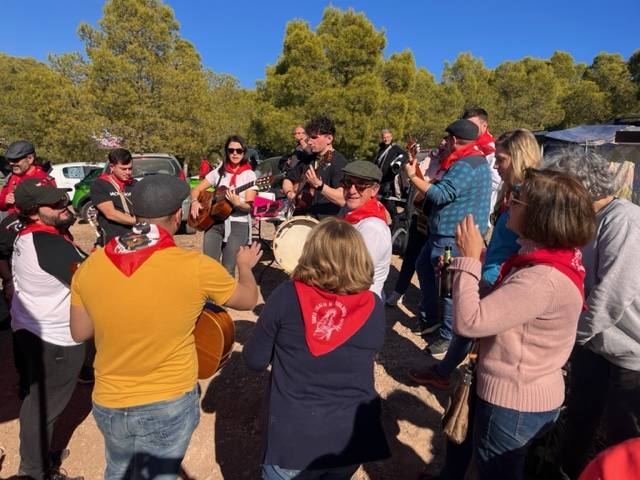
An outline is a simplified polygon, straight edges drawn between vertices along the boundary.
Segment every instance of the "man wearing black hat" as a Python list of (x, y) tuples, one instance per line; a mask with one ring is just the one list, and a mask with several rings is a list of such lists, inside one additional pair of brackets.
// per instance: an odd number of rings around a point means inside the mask
[(424, 212), (429, 214), (429, 237), (416, 262), (416, 268), (422, 293), (420, 316), (424, 334), (438, 331), (436, 336), (429, 343), (427, 352), (437, 358), (442, 358), (446, 352), (453, 334), (452, 329), (452, 303), (450, 298), (441, 299), (443, 308), (439, 309), (439, 303), (436, 274), (439, 258), (443, 255), (445, 247), (451, 247), (456, 255), (455, 232), (457, 224), (468, 214), (472, 213), (483, 234), (487, 228), (491, 197), (491, 171), (483, 153), (475, 144), (479, 131), (478, 127), (472, 122), (466, 119), (459, 119), (447, 126), (446, 148), (448, 152), (441, 163), (438, 174), (441, 178), (437, 181), (427, 177), (423, 180), (416, 176), (416, 163), (414, 158), (404, 166), (411, 183), (425, 194)]
[(296, 166), (290, 170), (283, 183), (283, 191), (291, 201), (296, 201), (296, 214), (306, 214), (321, 218), (338, 214), (340, 207), (344, 202), (342, 189), (339, 184), (343, 177), (342, 170), (347, 162), (344, 156), (332, 147), (335, 135), (335, 126), (330, 118), (322, 116), (313, 119), (306, 125), (305, 129), (308, 136), (308, 144), (313, 154), (300, 159)]
[(133, 212), (139, 221), (129, 233), (115, 238), (93, 253), (74, 275), (71, 305), (71, 334), (76, 341), (84, 341), (95, 334), (96, 353), (93, 415), (104, 437), (107, 461), (105, 478), (143, 477), (149, 477), (177, 475), (192, 434), (198, 423), (200, 414), (197, 378), (198, 365), (193, 335), (195, 324), (207, 300), (241, 310), (253, 309), (258, 299), (258, 290), (251, 270), (261, 256), (260, 246), (242, 247), (237, 256), (238, 282), (219, 263), (200, 253), (178, 248), (172, 239), (181, 222), (181, 207), (190, 190), (184, 181), (169, 175), (156, 175), (145, 178), (136, 184), (132, 193)]
[(13, 276), (15, 292), (11, 305), (12, 325), (17, 352), (22, 362), (20, 370), (21, 382), (27, 389), (20, 411), (20, 460), (19, 474), (36, 479), (63, 479), (67, 476), (52, 471), (49, 448), (56, 419), (62, 414), (74, 390), (79, 372), (84, 359), (85, 347), (72, 338), (70, 332), (70, 287), (73, 271), (86, 256), (73, 242), (68, 230), (76, 219), (69, 210), (66, 190), (45, 184), (38, 178), (29, 178), (20, 182), (15, 191), (15, 204), (19, 211), (23, 228), (19, 231), (12, 257)]
[(8, 161), (12, 171), (11, 175), (5, 179), (5, 183), (0, 193), (0, 210), (8, 212), (8, 214), (14, 213), (16, 209), (14, 191), (19, 183), (28, 178), (34, 178), (41, 179), (42, 183), (55, 186), (55, 180), (47, 174), (41, 166), (35, 163), (36, 159), (35, 149), (32, 143), (25, 140), (19, 140), (10, 144), (7, 150), (5, 156)]
[(370, 161), (355, 161), (347, 164), (342, 170), (344, 176), (341, 182), (344, 198), (344, 219), (353, 225), (360, 232), (372, 258), (374, 266), (374, 282), (370, 289), (380, 297), (382, 297), (384, 283), (388, 275), (392, 252), (392, 246), (390, 230), (388, 226), (390, 216), (381, 202), (377, 200), (382, 174), (381, 170)]

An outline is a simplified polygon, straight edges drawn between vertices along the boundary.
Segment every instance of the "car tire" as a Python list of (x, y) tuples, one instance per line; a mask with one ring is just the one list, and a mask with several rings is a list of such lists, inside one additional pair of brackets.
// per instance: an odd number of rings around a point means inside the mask
[(79, 210), (79, 223), (85, 223), (83, 224), (89, 223), (88, 216), (89, 209), (94, 206), (90, 200), (89, 200), (82, 204), (82, 205)]

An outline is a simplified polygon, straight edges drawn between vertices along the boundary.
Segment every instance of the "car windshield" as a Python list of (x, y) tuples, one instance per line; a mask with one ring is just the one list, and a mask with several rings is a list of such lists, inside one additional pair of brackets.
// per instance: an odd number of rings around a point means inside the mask
[(159, 173), (162, 174), (179, 175), (174, 164), (169, 158), (155, 157), (146, 157), (142, 158), (135, 158), (133, 161), (133, 178), (140, 178), (145, 176)]

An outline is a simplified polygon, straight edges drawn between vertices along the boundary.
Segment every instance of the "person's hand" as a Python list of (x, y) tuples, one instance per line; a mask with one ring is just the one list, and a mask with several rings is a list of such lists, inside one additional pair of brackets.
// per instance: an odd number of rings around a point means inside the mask
[(415, 157), (413, 157), (410, 153), (410, 157), (408, 161), (404, 164), (404, 168), (406, 175), (410, 178), (414, 175), (416, 174), (417, 165), (417, 161)]
[(258, 242), (254, 242), (251, 246), (241, 246), (237, 254), (236, 262), (239, 267), (242, 266), (253, 268), (257, 264), (261, 257), (263, 253), (260, 245)]
[(239, 207), (243, 202), (239, 195), (235, 193), (235, 190), (229, 189), (225, 192), (225, 198), (235, 207)]
[(308, 170), (305, 173), (305, 177), (307, 181), (312, 187), (317, 188), (321, 186), (323, 182), (323, 180), (318, 177), (312, 165), (310, 165)]
[(197, 219), (200, 211), (203, 207), (199, 201), (195, 200), (196, 201), (192, 201), (190, 209), (190, 214), (192, 218)]
[(456, 226), (456, 242), (460, 255), (460, 256), (473, 258), (480, 260), (482, 251), (484, 246), (484, 242), (478, 226), (474, 222), (473, 215), (469, 214)]
[(296, 196), (296, 192), (293, 190), (291, 190), (287, 192), (286, 195), (289, 200), (293, 200)]
[(5, 201), (6, 204), (14, 204), (15, 202), (15, 196), (13, 192), (11, 192), (7, 194)]

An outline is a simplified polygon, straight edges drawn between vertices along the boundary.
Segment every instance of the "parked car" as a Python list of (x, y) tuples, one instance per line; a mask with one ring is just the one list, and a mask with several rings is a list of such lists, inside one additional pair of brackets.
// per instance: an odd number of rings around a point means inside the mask
[[(148, 175), (161, 174), (167, 174), (176, 176), (187, 182), (187, 180), (181, 165), (173, 155), (160, 153), (133, 154), (133, 177), (139, 180)], [(109, 166), (107, 162), (103, 169), (90, 173), (75, 185), (75, 194), (72, 200), (72, 204), (79, 216), (81, 222), (87, 222), (90, 214), (90, 210), (93, 206), (91, 202), (90, 193), (90, 185), (100, 174), (109, 172)], [(195, 233), (195, 230), (188, 226), (186, 222), (190, 211), (190, 199), (188, 196), (183, 203), (182, 208), (182, 226), (181, 231), (190, 234)]]
[(84, 178), (90, 173), (95, 170), (102, 171), (105, 165), (104, 162), (97, 163), (81, 162), (75, 162), (71, 163), (53, 164), (48, 174), (55, 179), (56, 185), (60, 188), (65, 188), (69, 189), (69, 197), (73, 199), (75, 185), (80, 180)]

